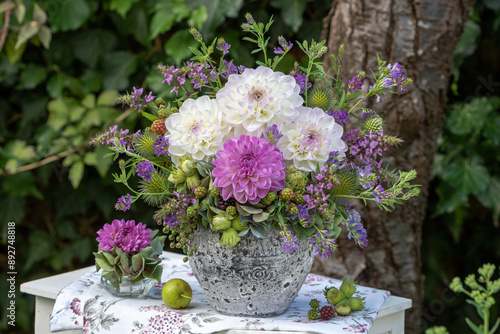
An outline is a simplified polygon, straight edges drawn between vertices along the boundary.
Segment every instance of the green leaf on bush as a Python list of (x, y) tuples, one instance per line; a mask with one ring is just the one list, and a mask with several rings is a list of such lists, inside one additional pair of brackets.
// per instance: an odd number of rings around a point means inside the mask
[(15, 49), (17, 50), (23, 45), (32, 37), (37, 34), (41, 27), (41, 24), (35, 21), (32, 21), (25, 23), (21, 28), (18, 34), (17, 40), (15, 45)]
[(91, 30), (87, 30), (82, 32), (77, 35), (75, 40), (71, 41), (73, 48), (73, 52), (75, 57), (91, 68), (95, 68), (101, 58), (113, 49), (118, 43), (115, 35), (108, 30), (100, 29), (93, 29)]
[(303, 21), (303, 14), (306, 7), (306, 3), (312, 1), (310, 0), (272, 0), (270, 5), (281, 10), (281, 17), (286, 24), (291, 27), (294, 32), (297, 32), (301, 26)]
[(38, 190), (36, 186), (34, 178), (32, 173), (27, 172), (22, 172), (24, 173), (19, 173), (5, 176), (2, 181), (2, 187), (5, 192), (7, 192), (10, 196), (17, 197), (33, 196), (39, 199), (43, 198), (42, 194)]
[(105, 54), (103, 63), (104, 69), (104, 73), (103, 86), (104, 90), (124, 90), (129, 88), (129, 81), (128, 77), (135, 72), (137, 63), (134, 55), (125, 51), (118, 51)]
[(51, 29), (46, 26), (41, 26), (38, 35), (38, 37), (41, 43), (44, 47), (45, 49), (49, 49), (52, 36)]
[(140, 0), (111, 0), (110, 5), (110, 9), (113, 10), (117, 11), (122, 17), (125, 17), (127, 13), (131, 8), (133, 4)]
[(82, 179), (84, 170), (84, 165), (83, 161), (78, 161), (72, 165), (69, 171), (68, 178), (70, 181), (74, 189), (77, 189)]
[(47, 69), (41, 66), (31, 63), (26, 66), (22, 72), (20, 77), (19, 88), (24, 89), (31, 89), (35, 88), (38, 84), (42, 83), (47, 77), (47, 73), (48, 73)]
[(179, 65), (181, 61), (193, 55), (189, 49), (191, 47), (197, 47), (198, 43), (189, 32), (186, 28), (185, 30), (180, 30), (175, 33), (170, 38), (165, 44), (165, 52), (170, 56), (174, 58), (176, 64)]
[(204, 22), (207, 20), (208, 16), (207, 7), (204, 5), (200, 5), (192, 11), (191, 17), (188, 20), (188, 25), (190, 26), (198, 28), (196, 29), (201, 29)]
[(150, 36), (149, 36), (151, 40), (160, 34), (169, 31), (176, 22), (180, 22), (185, 18), (189, 16), (190, 12), (186, 5), (186, 1), (182, 0), (161, 0), (156, 3), (155, 9), (155, 14), (151, 20), (150, 29)]
[(443, 175), (443, 179), (447, 181), (456, 188), (463, 191), (467, 194), (477, 194), (484, 190), (490, 181), (490, 176), (487, 169), (476, 159), (466, 159), (466, 160), (453, 163), (448, 168)]
[(15, 48), (16, 40), (16, 38), (14, 34), (9, 34), (9, 35), (5, 44), (5, 50), (8, 57), (10, 63), (13, 64), (21, 57), (26, 47), (26, 44), (22, 44), (19, 48)]
[(493, 176), (488, 184), (485, 190), (477, 195), (478, 200), (480, 201), (483, 206), (490, 209), (495, 212), (500, 213), (500, 178)]
[(116, 104), (115, 100), (120, 96), (116, 90), (112, 90), (110, 91), (105, 91), (101, 93), (97, 99), (97, 106), (113, 106)]
[(58, 3), (57, 8), (49, 17), (50, 25), (53, 31), (54, 32), (75, 30), (79, 28), (88, 20), (91, 15), (91, 9), (88, 3), (84, 0), (72, 0)]
[(206, 34), (212, 32), (226, 20), (226, 17), (235, 18), (237, 17), (241, 8), (243, 4), (243, 0), (215, 0), (209, 3), (204, 0), (188, 0), (187, 2), (189, 7), (193, 9), (197, 8), (200, 6), (206, 6), (207, 12), (207, 17), (205, 22), (203, 26), (203, 33)]

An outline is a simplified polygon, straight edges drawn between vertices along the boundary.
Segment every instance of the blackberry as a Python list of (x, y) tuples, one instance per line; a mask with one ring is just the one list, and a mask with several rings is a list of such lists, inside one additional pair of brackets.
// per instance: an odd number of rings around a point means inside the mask
[(167, 110), (164, 108), (162, 108), (158, 110), (158, 116), (162, 119), (166, 119), (168, 116), (169, 115)]
[(237, 212), (236, 207), (234, 206), (227, 206), (226, 209), (226, 213), (231, 216), (236, 216)]
[(298, 209), (296, 205), (292, 203), (290, 203), (287, 208), (287, 211), (292, 214), (297, 215), (298, 213)]
[(165, 100), (162, 98), (159, 97), (155, 99), (155, 103), (158, 108), (161, 108), (163, 106), (164, 108), (165, 104)]
[(328, 320), (334, 317), (335, 315), (334, 308), (331, 306), (323, 306), (320, 311), (320, 315), (321, 319), (326, 320)]
[(314, 309), (310, 309), (308, 312), (308, 316), (309, 320), (316, 320), (318, 315), (318, 312)]
[(280, 199), (283, 201), (290, 201), (294, 195), (293, 190), (289, 188), (284, 188), (280, 193)]
[(213, 197), (214, 197), (218, 198), (220, 194), (220, 189), (217, 187), (213, 187), (209, 189), (210, 193)]
[(194, 191), (194, 195), (198, 198), (202, 198), (207, 194), (207, 190), (206, 188), (202, 186), (198, 186)]
[(227, 200), (223, 200), (222, 197), (219, 197), (218, 202), (218, 207), (222, 210), (226, 210), (227, 207), (232, 206), (236, 206), (236, 201), (234, 198), (230, 198)]
[(165, 123), (163, 120), (155, 120), (152, 124), (151, 126), (151, 130), (155, 133), (159, 135), (161, 135), (166, 132), (166, 128)]
[(312, 299), (309, 304), (311, 307), (315, 309), (319, 307), (319, 301), (316, 299)]

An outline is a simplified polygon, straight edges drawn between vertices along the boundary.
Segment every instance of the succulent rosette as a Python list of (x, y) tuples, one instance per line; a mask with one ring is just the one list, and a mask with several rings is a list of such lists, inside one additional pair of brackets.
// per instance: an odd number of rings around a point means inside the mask
[(317, 171), (319, 167), (323, 166), (329, 158), (331, 152), (339, 152), (338, 158), (343, 157), (347, 148), (346, 144), (342, 139), (343, 129), (340, 125), (336, 123), (334, 118), (328, 115), (322, 110), (318, 108), (312, 108), (302, 107), (298, 109), (300, 115), (293, 124), (287, 124), (283, 125), (282, 136), (277, 144), (278, 148), (282, 151), (285, 160), (292, 163), (299, 170), (307, 172)]
[(214, 186), (219, 187), (221, 196), (225, 200), (233, 198), (240, 203), (247, 203), (256, 204), (271, 191), (277, 191), (283, 189), (285, 185), (285, 171), (286, 166), (282, 159), (282, 154), (274, 145), (265, 139), (246, 135), (241, 135), (240, 137), (230, 139), (224, 143), (223, 148), (217, 152), (216, 159), (212, 162), (215, 166), (212, 172), (213, 182)]
[(199, 160), (205, 160), (210, 161), (223, 144), (224, 136), (229, 132), (229, 128), (222, 119), (222, 114), (216, 101), (207, 96), (203, 96), (197, 99), (189, 99), (185, 101), (179, 109), (179, 112), (171, 115), (166, 119), (165, 124), (168, 131), (167, 139), (169, 140), (169, 145), (168, 150), (175, 164), (179, 165), (181, 158), (188, 157)]
[(284, 124), (293, 122), (298, 114), (296, 108), (302, 105), (303, 99), (300, 95), (300, 87), (292, 76), (274, 71), (267, 67), (261, 66), (256, 69), (247, 68), (242, 74), (230, 74), (225, 86), (217, 92), (216, 99), (224, 115), (224, 119), (233, 126), (236, 137), (242, 134), (261, 136), (268, 127), (275, 124), (280, 128)]

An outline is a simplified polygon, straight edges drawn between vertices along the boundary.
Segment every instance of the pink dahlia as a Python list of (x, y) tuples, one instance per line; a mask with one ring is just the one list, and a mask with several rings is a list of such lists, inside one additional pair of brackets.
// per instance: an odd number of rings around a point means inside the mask
[(221, 194), (224, 200), (234, 197), (239, 203), (247, 203), (256, 204), (271, 191), (278, 191), (284, 188), (285, 184), (285, 171), (286, 166), (282, 159), (282, 155), (279, 149), (265, 139), (246, 135), (242, 135), (237, 138), (233, 138), (226, 141), (221, 149), (216, 153), (216, 159), (212, 162), (216, 166), (212, 172), (214, 186), (221, 188)]
[(97, 232), (99, 236), (95, 239), (99, 242), (99, 249), (103, 251), (113, 251), (115, 246), (127, 253), (137, 253), (150, 245), (151, 234), (152, 230), (151, 229), (147, 229), (145, 224), (139, 223), (136, 225), (134, 220), (126, 221), (124, 219), (120, 220), (115, 220), (110, 224), (106, 224)]

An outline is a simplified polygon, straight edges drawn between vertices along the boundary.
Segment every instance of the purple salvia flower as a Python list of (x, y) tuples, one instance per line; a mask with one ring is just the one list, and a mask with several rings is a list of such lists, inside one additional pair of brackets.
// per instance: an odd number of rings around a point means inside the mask
[(155, 152), (155, 155), (160, 156), (165, 156), (165, 157), (169, 156), (168, 148), (169, 144), (169, 139), (163, 136), (160, 136), (156, 137), (153, 144), (153, 148)]
[(156, 97), (152, 96), (152, 92), (151, 92), (143, 98), (142, 96), (143, 92), (143, 88), (137, 89), (133, 86), (133, 92), (128, 96), (130, 99), (130, 107), (136, 107), (138, 108), (138, 112), (141, 112), (141, 108), (151, 101)]
[(117, 210), (124, 211), (122, 212), (128, 211), (131, 207), (131, 202), (133, 198), (128, 192), (125, 196), (122, 196), (120, 197), (115, 205), (115, 209)]
[(282, 247), (283, 251), (290, 253), (294, 253), (293, 252), (298, 250), (299, 246), (298, 245), (299, 241), (297, 236), (293, 236), (287, 231), (286, 235), (283, 236)]
[(402, 77), (403, 73), (402, 65), (396, 63), (393, 65), (390, 64), (386, 66), (390, 71), (392, 79), (393, 78), (395, 82), (396, 81)]
[(352, 78), (352, 79), (348, 81), (348, 91), (349, 93), (353, 93), (361, 90), (362, 87), (364, 83), (364, 77), (359, 75), (357, 75)]
[[(298, 71), (293, 75), (296, 81), (300, 88), (300, 94), (304, 94), (305, 90), (306, 90), (305, 86), (306, 78), (306, 74), (299, 71)], [(309, 80), (307, 87), (307, 89), (310, 89), (312, 86), (312, 84)]]
[(226, 42), (225, 41), (223, 38), (219, 38), (217, 41), (216, 49), (220, 51), (225, 55), (229, 53), (229, 48), (230, 50), (231, 45)]
[(348, 239), (354, 239), (355, 243), (359, 245), (361, 248), (365, 248), (368, 244), (367, 233), (363, 226), (360, 222), (361, 218), (359, 214), (356, 210), (349, 210), (347, 213), (347, 220), (344, 222), (348, 231)]
[(348, 123), (350, 118), (349, 115), (349, 113), (345, 110), (332, 109), (326, 114), (328, 114), (336, 119), (335, 120), (338, 124), (342, 126)]
[(265, 132), (264, 137), (270, 142), (274, 144), (276, 144), (277, 141), (280, 137), (281, 139), (282, 134), (279, 130), (276, 124), (272, 124), (274, 125), (268, 127), (268, 128)]
[(146, 160), (136, 165), (136, 172), (143, 180), (147, 181), (151, 181), (152, 179), (152, 175), (155, 171), (154, 165), (149, 161)]

